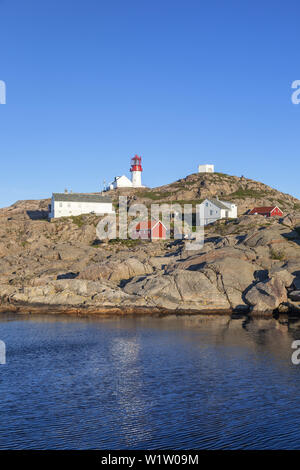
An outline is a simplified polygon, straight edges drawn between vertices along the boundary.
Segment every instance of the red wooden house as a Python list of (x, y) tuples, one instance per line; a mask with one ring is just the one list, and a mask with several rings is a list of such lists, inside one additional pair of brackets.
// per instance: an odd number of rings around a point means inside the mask
[(283, 212), (276, 206), (267, 206), (265, 207), (256, 207), (252, 209), (249, 213), (249, 215), (262, 215), (266, 217), (279, 216), (283, 216)]
[(159, 220), (153, 220), (149, 221), (142, 221), (137, 224), (136, 229), (137, 238), (155, 240), (162, 240), (166, 239), (166, 234), (167, 230), (164, 224)]

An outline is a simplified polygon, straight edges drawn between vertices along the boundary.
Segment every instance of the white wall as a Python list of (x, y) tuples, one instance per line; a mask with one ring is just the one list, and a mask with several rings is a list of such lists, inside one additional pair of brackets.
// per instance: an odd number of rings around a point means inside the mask
[(132, 174), (132, 186), (135, 187), (140, 187), (142, 186), (141, 181), (141, 171), (133, 171)]
[(132, 182), (124, 175), (113, 182), (114, 189), (119, 188), (125, 187), (124, 188), (128, 187), (132, 187)]
[(206, 200), (201, 203), (200, 208), (200, 215), (201, 223), (204, 223), (204, 225), (215, 222), (217, 220), (224, 218), (237, 218), (237, 205), (233, 204), (227, 202), (221, 201), (220, 202), (228, 207), (228, 211), (224, 209), (221, 209), (213, 204), (213, 203), (206, 199)]
[(215, 221), (221, 218), (221, 211), (218, 207), (213, 204), (208, 200), (204, 200), (200, 206), (200, 213), (201, 223), (205, 223), (203, 224), (206, 225)]
[(229, 202), (224, 201), (220, 201), (223, 202), (221, 203), (228, 207), (230, 212), (229, 213), (229, 218), (237, 218), (237, 207), (236, 205)]
[(214, 165), (206, 164), (204, 165), (199, 165), (198, 168), (198, 172), (201, 173), (214, 173)]
[(60, 201), (54, 201), (52, 197), (50, 218), (55, 218), (75, 215), (87, 214), (93, 212), (96, 214), (108, 214), (114, 212), (112, 205), (112, 203), (86, 202)]

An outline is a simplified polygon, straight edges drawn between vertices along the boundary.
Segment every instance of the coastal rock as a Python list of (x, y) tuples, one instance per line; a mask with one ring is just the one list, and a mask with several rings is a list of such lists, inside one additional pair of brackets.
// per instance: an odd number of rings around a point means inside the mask
[(257, 258), (253, 251), (245, 249), (236, 249), (229, 247), (220, 249), (214, 250), (208, 253), (194, 255), (184, 260), (170, 266), (166, 270), (167, 273), (181, 272), (183, 270), (202, 273), (216, 286), (217, 290), (225, 295), (230, 306), (234, 310), (242, 310), (246, 311), (249, 307), (243, 299), (243, 293), (254, 280), (254, 273), (261, 267), (253, 262)]
[(283, 234), (285, 230), (279, 227), (270, 226), (272, 227), (262, 229), (249, 234), (243, 241), (242, 243), (246, 246), (254, 248), (260, 246), (264, 246), (274, 244), (279, 244), (284, 242)]
[(18, 303), (47, 305), (68, 306), (76, 307), (80, 306), (109, 307), (114, 307), (122, 305), (135, 306), (148, 306), (143, 298), (139, 299), (134, 298), (123, 292), (120, 288), (111, 286), (106, 283), (75, 279), (73, 280), (59, 280), (50, 282), (46, 285), (20, 288), (9, 286), (0, 286), (0, 298), (9, 298), (10, 303)]
[(153, 267), (146, 262), (142, 262), (136, 258), (128, 258), (121, 263), (118, 261), (110, 261), (102, 263), (91, 265), (79, 273), (78, 279), (98, 280), (105, 279), (113, 281), (127, 280), (136, 276), (144, 274), (149, 274), (153, 272)]
[(264, 282), (260, 282), (254, 285), (245, 295), (245, 299), (252, 308), (252, 313), (271, 313), (278, 308), (281, 303), (287, 302), (287, 291), (284, 282), (278, 277), (274, 277)]
[(300, 214), (298, 213), (289, 213), (282, 218), (280, 219), (280, 223), (284, 225), (289, 227), (293, 227), (297, 226), (300, 222)]
[(289, 298), (293, 301), (300, 301), (300, 290), (296, 290), (289, 293)]
[(218, 260), (213, 263), (209, 263), (203, 270), (207, 275), (209, 271), (213, 271), (216, 275), (217, 283), (219, 290), (224, 292), (233, 310), (248, 310), (248, 306), (243, 299), (243, 293), (254, 280), (254, 273), (260, 268), (256, 264), (237, 258), (226, 258), (224, 259)]
[(244, 249), (237, 249), (233, 247), (230, 246), (217, 249), (212, 249), (206, 253), (198, 253), (178, 262), (174, 264), (169, 266), (167, 272), (171, 272), (175, 270), (180, 270), (199, 271), (207, 265), (216, 262), (225, 262), (225, 264), (229, 265), (228, 260), (233, 260), (252, 261), (256, 259), (255, 253), (250, 250)]
[(156, 305), (164, 308), (209, 311), (229, 310), (231, 307), (226, 295), (218, 290), (216, 283), (212, 282), (204, 273), (198, 272), (184, 271), (180, 270), (169, 275), (155, 275), (135, 278), (124, 287), (124, 291), (129, 294), (133, 294), (150, 300)]
[(275, 267), (273, 267), (269, 272), (269, 277), (271, 278), (275, 278), (282, 281), (285, 287), (289, 287), (293, 284), (294, 278), (294, 277), (288, 270)]

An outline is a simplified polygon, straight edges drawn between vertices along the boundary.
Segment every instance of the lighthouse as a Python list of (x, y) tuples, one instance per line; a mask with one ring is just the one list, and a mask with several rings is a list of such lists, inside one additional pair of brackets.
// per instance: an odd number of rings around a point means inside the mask
[(132, 186), (135, 187), (142, 187), (141, 178), (142, 169), (141, 162), (141, 157), (137, 155), (135, 155), (131, 160), (131, 166), (130, 170), (132, 173)]

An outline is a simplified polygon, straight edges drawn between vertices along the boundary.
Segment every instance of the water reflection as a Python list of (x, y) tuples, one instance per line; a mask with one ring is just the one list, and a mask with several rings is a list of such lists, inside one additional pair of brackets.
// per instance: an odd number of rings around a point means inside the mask
[(298, 448), (300, 444), (300, 406), (297, 399), (300, 382), (300, 367), (291, 364), (291, 344), (294, 339), (300, 339), (300, 319), (282, 316), (278, 319), (251, 319), (244, 317), (232, 319), (228, 316), (184, 316), (124, 318), (82, 318), (2, 314), (0, 318), (0, 338), (7, 344), (7, 366), (0, 366), (0, 448), (108, 448), (112, 449), (157, 448)]

